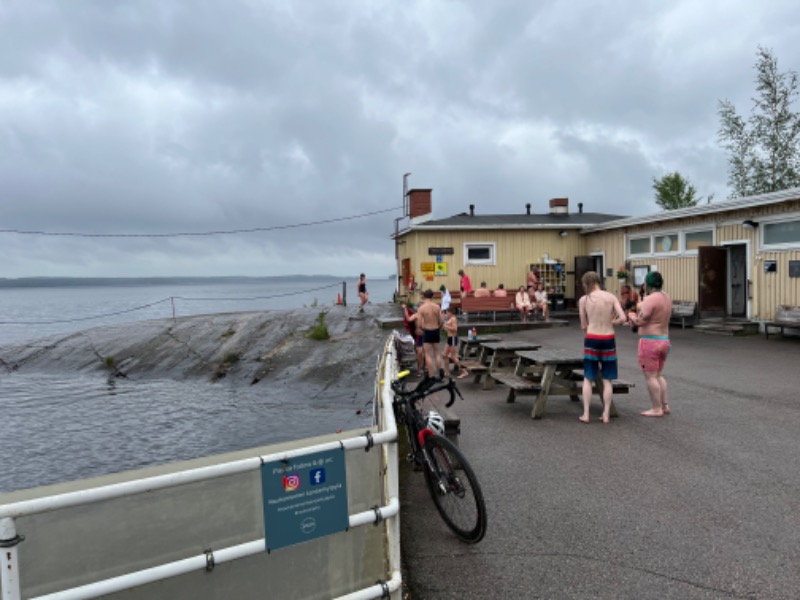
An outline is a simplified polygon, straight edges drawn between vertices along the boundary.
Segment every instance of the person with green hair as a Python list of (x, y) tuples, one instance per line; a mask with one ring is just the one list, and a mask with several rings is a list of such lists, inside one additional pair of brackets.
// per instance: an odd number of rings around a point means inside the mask
[(629, 312), (629, 321), (633, 327), (638, 327), (639, 341), (637, 357), (644, 374), (652, 408), (641, 413), (643, 417), (660, 417), (670, 414), (667, 383), (663, 373), (667, 356), (671, 347), (669, 336), (669, 326), (672, 310), (672, 301), (669, 295), (663, 291), (663, 277), (658, 271), (652, 271), (646, 274), (645, 283), (646, 294), (639, 306), (638, 312)]

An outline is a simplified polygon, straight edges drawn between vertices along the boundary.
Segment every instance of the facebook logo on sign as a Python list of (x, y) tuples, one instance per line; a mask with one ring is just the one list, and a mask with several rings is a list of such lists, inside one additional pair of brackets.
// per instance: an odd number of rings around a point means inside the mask
[(317, 485), (324, 483), (326, 479), (325, 474), (325, 468), (318, 468), (310, 470), (310, 483), (312, 486)]

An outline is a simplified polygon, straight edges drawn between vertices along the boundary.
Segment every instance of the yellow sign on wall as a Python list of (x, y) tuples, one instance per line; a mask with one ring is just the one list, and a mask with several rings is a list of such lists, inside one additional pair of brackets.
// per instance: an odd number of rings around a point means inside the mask
[(435, 263), (431, 262), (422, 262), (420, 270), (425, 275), (432, 275), (435, 271)]
[(439, 262), (435, 263), (435, 275), (440, 276), (446, 276), (447, 274), (447, 263), (443, 262)]

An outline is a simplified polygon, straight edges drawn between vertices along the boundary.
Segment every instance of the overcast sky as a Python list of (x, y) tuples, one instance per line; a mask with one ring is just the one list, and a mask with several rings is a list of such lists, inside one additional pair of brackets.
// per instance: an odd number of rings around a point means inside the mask
[[(800, 3), (795, 0), (549, 1), (343, 1), (0, 0), (0, 230), (93, 234), (205, 233), (263, 229), (257, 232), (175, 237), (90, 237), (1, 233), (0, 277), (315, 274), (384, 276), (396, 272), (391, 234), (402, 203), (403, 174), (410, 171), (410, 188), (433, 188), (434, 217), (443, 218), (475, 207), (480, 214), (522, 212), (529, 201), (534, 212), (546, 212), (550, 197), (569, 197), (573, 210), (582, 201), (586, 211), (628, 215), (656, 213), (651, 180), (677, 170), (695, 185), (700, 195), (728, 199), (726, 155), (717, 141), (719, 99), (732, 100), (741, 116), (750, 116), (758, 45), (771, 49), (781, 71), (800, 71)], [(335, 221), (308, 227), (275, 228), (322, 221)]]

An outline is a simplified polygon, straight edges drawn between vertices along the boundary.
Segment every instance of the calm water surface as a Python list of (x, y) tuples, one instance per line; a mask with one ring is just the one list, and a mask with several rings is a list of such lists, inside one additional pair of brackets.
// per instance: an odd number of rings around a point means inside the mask
[[(80, 375), (71, 377), (0, 372), (0, 475), (0, 493), (247, 448), (367, 426), (371, 423), (371, 406), (355, 406), (352, 393), (330, 392), (313, 399), (302, 399), (273, 395), (264, 386), (227, 387), (223, 381), (214, 384), (161, 381), (108, 380)], [(197, 285), (175, 288), (170, 286), (0, 289), (0, 344), (14, 344), (54, 334), (65, 334), (101, 325), (171, 317), (172, 300), (128, 313), (96, 318), (113, 310), (125, 310), (172, 297), (188, 300), (174, 300), (178, 315), (301, 307), (319, 303), (332, 304), (341, 286), (302, 293), (297, 291), (332, 283), (305, 281), (275, 284)], [(370, 283), (371, 302), (390, 301), (395, 282), (382, 280)], [(348, 282), (349, 295), (354, 292), (354, 283)]]

